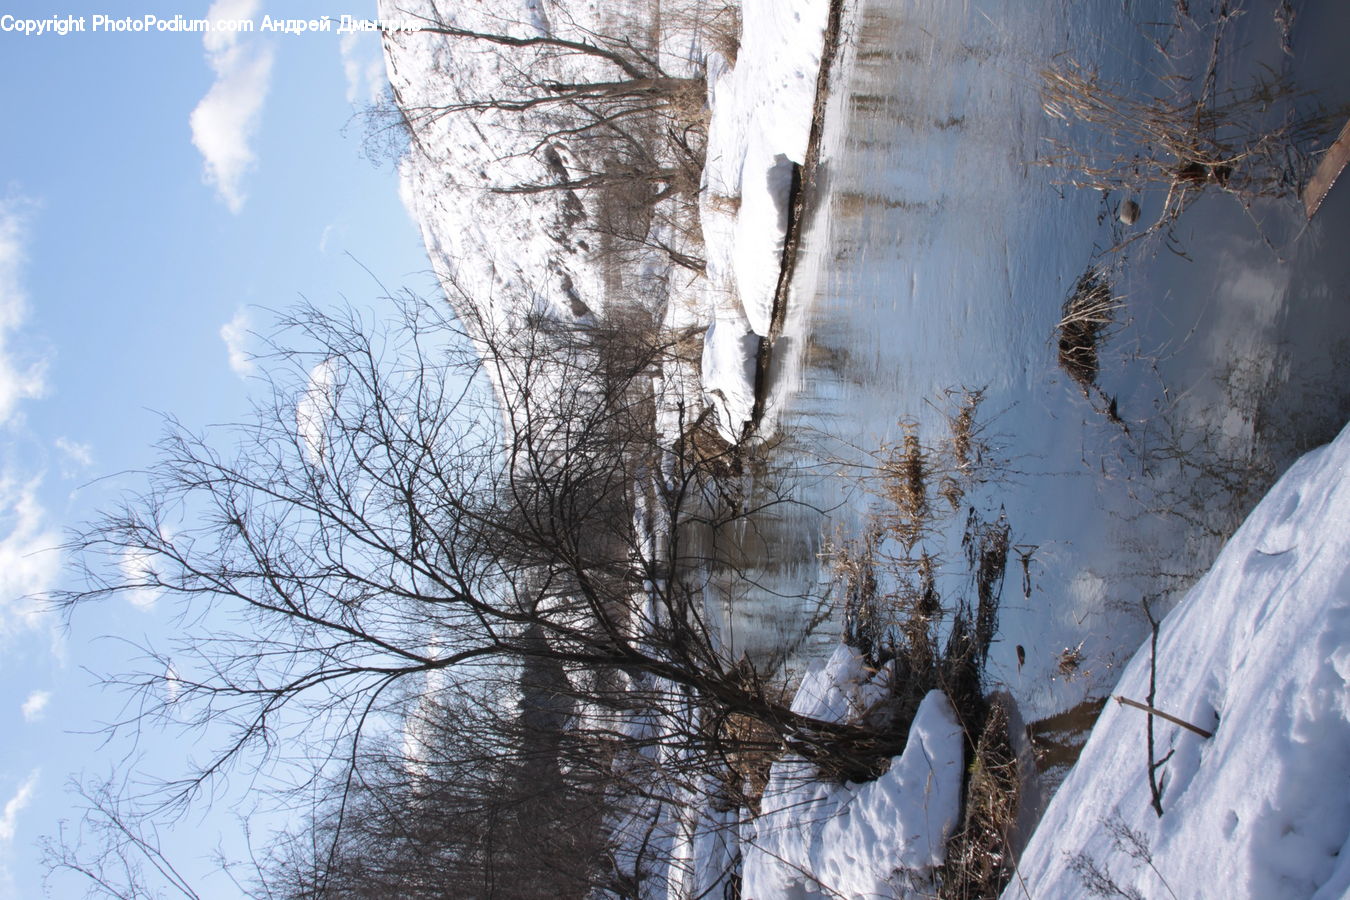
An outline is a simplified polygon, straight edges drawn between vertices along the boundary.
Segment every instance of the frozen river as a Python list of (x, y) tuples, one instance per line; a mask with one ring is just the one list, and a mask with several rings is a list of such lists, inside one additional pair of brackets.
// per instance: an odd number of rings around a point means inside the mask
[[(796, 502), (738, 533), (757, 584), (727, 585), (732, 639), (753, 652), (792, 643), (812, 612), (828, 576), (821, 552), (831, 538), (858, 534), (875, 500), (859, 484), (868, 452), (901, 438), (900, 422), (916, 423), (924, 438), (941, 437), (950, 391), (983, 389), (983, 435), (1003, 464), (1001, 478), (965, 498), (987, 520), (1005, 511), (1013, 545), (990, 672), (1035, 719), (1107, 692), (1146, 632), (1142, 599), (1164, 610), (1209, 562), (1227, 532), (1292, 456), (1335, 435), (1350, 413), (1350, 385), (1343, 365), (1350, 356), (1350, 188), (1340, 186), (1310, 225), (1293, 195), (1249, 202), (1213, 187), (1168, 230), (1112, 250), (1160, 215), (1163, 191), (1137, 192), (1142, 217), (1133, 230), (1116, 218), (1123, 195), (1065, 185), (1072, 173), (1044, 164), (1052, 137), (1093, 152), (1109, 139), (1048, 117), (1042, 110), (1042, 69), (1072, 60), (1139, 95), (1164, 93), (1174, 77), (1204, 72), (1213, 43), (1215, 10), (1193, 0), (1187, 19), (1171, 3), (965, 2), (870, 0), (847, 16), (826, 119), (822, 157), (783, 336), (775, 344), (771, 411), (781, 441), (767, 453), (759, 489), (782, 491)], [(1225, 24), (1215, 66), (1220, 86), (1243, 88), (1259, 77), (1316, 95), (1330, 108), (1350, 101), (1350, 83), (1334, 76), (1336, 37), (1350, 27), (1350, 10), (1336, 2), (1301, 4), (1292, 26), (1268, 3)], [(1122, 306), (1101, 350), (1100, 393), (1087, 395), (1058, 367), (1056, 330), (1063, 303), (1085, 270), (1104, 266)], [(1310, 98), (1275, 98), (1271, 121), (1309, 109)], [(970, 588), (955, 564), (946, 566), (949, 599)], [(1077, 668), (1062, 670), (1065, 649), (1083, 654)], [(1305, 178), (1307, 161), (1290, 156), (1291, 176)], [(934, 547), (948, 564), (960, 554)]]

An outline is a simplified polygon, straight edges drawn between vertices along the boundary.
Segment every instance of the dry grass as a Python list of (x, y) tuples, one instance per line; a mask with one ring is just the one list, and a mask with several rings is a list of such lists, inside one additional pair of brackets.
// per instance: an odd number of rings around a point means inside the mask
[(725, 769), (720, 773), (724, 797), (734, 807), (748, 809), (757, 816), (773, 762), (779, 757), (780, 745), (776, 734), (761, 721), (739, 714), (732, 714), (722, 721), (719, 737), (722, 746), (732, 748), (724, 755)]
[(963, 821), (959, 830), (948, 843), (946, 862), (942, 868), (938, 897), (942, 900), (967, 900), (997, 897), (1011, 876), (1014, 862), (1009, 848), (1009, 837), (1016, 823), (1020, 796), (1020, 777), (1008, 730), (1008, 720), (1002, 706), (996, 703), (990, 706), (968, 773)]
[[(994, 897), (1012, 872), (1007, 840), (1019, 804), (1020, 778), (1009, 736), (1006, 712), (985, 697), (985, 668), (996, 627), (1010, 543), (1010, 527), (1001, 514), (987, 521), (972, 507), (964, 518), (964, 528), (952, 518), (967, 486), (995, 478), (978, 416), (983, 391), (946, 391), (944, 405), (937, 407), (947, 420), (947, 434), (934, 446), (922, 442), (917, 424), (902, 421), (900, 441), (880, 449), (871, 487), (880, 498), (870, 524), (859, 538), (835, 541), (831, 554), (837, 592), (844, 608), (844, 637), (874, 667), (891, 664), (890, 695), (873, 722), (883, 740), (877, 745), (894, 752), (896, 739), (903, 741), (919, 703), (929, 690), (942, 690), (950, 699), (963, 728), (970, 766), (964, 781), (963, 823), (949, 844), (939, 896), (949, 898)], [(964, 570), (945, 565), (934, 544), (952, 543), (950, 557), (964, 562)], [(934, 506), (938, 497), (947, 499), (952, 512)], [(939, 590), (953, 591), (953, 602), (945, 604)]]
[(698, 366), (701, 361), (706, 330), (706, 326), (692, 326), (681, 331), (673, 337), (670, 347), (670, 354), (673, 360), (681, 364), (689, 366)]
[(889, 654), (884, 645), (887, 623), (878, 601), (878, 586), (875, 551), (877, 532), (869, 529), (860, 540), (838, 540), (827, 550), (834, 579), (843, 596), (844, 641), (859, 650), (869, 665), (878, 668)]
[(708, 206), (715, 211), (728, 215), (733, 216), (737, 215), (741, 206), (742, 201), (740, 195), (732, 196), (713, 194), (708, 197), (707, 202)]
[[(1224, 11), (1212, 27), (1207, 68), (1191, 75), (1174, 74), (1164, 81), (1170, 92), (1140, 95), (1102, 80), (1098, 74), (1070, 57), (1042, 71), (1042, 108), (1049, 117), (1086, 127), (1096, 138), (1090, 142), (1051, 138), (1050, 152), (1040, 161), (1065, 172), (1064, 181), (1075, 186), (1134, 195), (1153, 188), (1166, 193), (1157, 218), (1142, 234), (1170, 226), (1203, 191), (1218, 188), (1244, 199), (1293, 196), (1301, 180), (1289, 165), (1297, 151), (1325, 137), (1341, 117), (1319, 110), (1307, 115), (1274, 116), (1272, 110), (1288, 107), (1298, 97), (1284, 82), (1257, 80), (1240, 88), (1222, 89), (1216, 72), (1227, 24), (1237, 14)], [(1175, 67), (1180, 60), (1159, 46), (1165, 67)]]
[(947, 391), (947, 398), (957, 400), (956, 414), (948, 416), (952, 456), (958, 471), (964, 476), (971, 476), (978, 465), (982, 463), (985, 449), (976, 420), (979, 408), (984, 398), (984, 389), (977, 390), (963, 389), (959, 391)]
[(677, 450), (696, 467), (714, 478), (719, 490), (732, 491), (735, 486), (725, 483), (742, 476), (744, 461), (734, 447), (721, 435), (706, 409), (685, 431)]
[(729, 3), (707, 17), (703, 24), (703, 34), (709, 48), (721, 54), (734, 66), (737, 60), (741, 42), (743, 26), (740, 5)]
[[(707, 86), (703, 77), (682, 80), (664, 99), (667, 113), (675, 125), (683, 130), (699, 129), (701, 133), (705, 132), (710, 116), (710, 109), (707, 103)], [(697, 191), (697, 182), (693, 189)]]
[(884, 448), (880, 469), (880, 489), (883, 497), (891, 506), (885, 518), (891, 532), (905, 548), (912, 547), (929, 527), (930, 507), (928, 496), (928, 477), (931, 470), (930, 453), (919, 441), (917, 423), (902, 423), (903, 437), (899, 444)]
[(965, 495), (965, 491), (960, 480), (950, 475), (945, 475), (940, 478), (937, 494), (946, 501), (953, 512), (959, 509)]
[[(967, 521), (966, 533), (963, 538), (968, 560), (975, 577), (977, 601), (975, 616), (975, 635), (977, 644), (985, 654), (997, 629), (997, 614), (1001, 601), (1001, 594), (1006, 572), (1011, 530), (1005, 516), (1001, 512), (997, 519), (991, 522), (980, 521), (972, 509)], [(980, 659), (980, 667), (984, 666), (984, 658)]]
[[(1276, 134), (1239, 131), (1243, 110), (1257, 98), (1268, 101), (1273, 89), (1260, 86), (1248, 97), (1230, 96), (1220, 102), (1200, 100), (1181, 90), (1173, 96), (1131, 96), (1121, 88), (1101, 81), (1098, 75), (1070, 58), (1042, 72), (1043, 111), (1052, 118), (1083, 123), (1107, 135), (1125, 152), (1143, 150), (1127, 160), (1095, 160), (1071, 149), (1063, 148), (1077, 171), (1073, 184), (1107, 189), (1129, 184), (1209, 181), (1226, 186), (1235, 170), (1268, 149)], [(1202, 170), (1183, 174), (1183, 168), (1198, 165)]]
[(1060, 676), (1067, 680), (1071, 680), (1079, 675), (1084, 659), (1082, 651), (1082, 642), (1074, 647), (1065, 647), (1058, 656), (1056, 668)]
[(1086, 393), (1097, 386), (1100, 367), (1099, 346), (1106, 336), (1123, 304), (1113, 292), (1105, 268), (1093, 267), (1083, 274), (1064, 303), (1061, 320), (1057, 327), (1059, 365)]

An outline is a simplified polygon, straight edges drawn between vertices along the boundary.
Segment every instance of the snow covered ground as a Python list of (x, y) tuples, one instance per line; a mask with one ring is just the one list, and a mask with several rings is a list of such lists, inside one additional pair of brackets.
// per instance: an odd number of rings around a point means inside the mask
[(703, 389), (717, 407), (721, 433), (731, 441), (741, 438), (754, 406), (757, 338), (769, 336), (789, 214), (789, 203), (795, 168), (805, 161), (813, 116), (829, 2), (825, 0), (743, 0), (742, 11), (744, 41), (734, 65), (719, 55), (709, 60), (708, 81), (710, 116), (707, 155), (700, 195), (700, 218), (708, 267), (703, 286), (705, 315), (711, 324), (702, 362)]
[[(938, 6), (916, 2), (859, 3), (846, 27), (872, 33), (862, 80), (832, 98), (831, 193), (796, 283), (771, 385), (770, 420), (798, 434), (815, 431), (868, 450), (892, 437), (898, 416), (928, 417), (940, 390), (988, 385), (998, 442), (1012, 446), (1022, 480), (1005, 498), (1025, 572), (1024, 593), (993, 651), (992, 671), (1032, 719), (1110, 690), (1141, 629), (1132, 609), (1149, 577), (1118, 544), (1156, 527), (1162, 516), (1138, 506), (1134, 440), (1157, 422), (1131, 418), (1135, 436), (1107, 427), (1055, 370), (1051, 337), (1063, 295), (1111, 228), (1107, 199), (1064, 192), (1028, 163), (1039, 145), (1037, 99), (1026, 83), (1066, 38), (1081, 55), (1146, 44), (1122, 9), (1054, 19), (1036, 2)], [(1006, 897), (1083, 897), (1092, 871), (1141, 896), (1206, 896), (1214, 883), (1250, 897), (1341, 896), (1350, 891), (1350, 818), (1344, 798), (1350, 764), (1347, 543), (1346, 435), (1300, 463), (1251, 517), (1206, 577), (1161, 627), (1157, 705), (1216, 734), (1209, 740), (1157, 722), (1164, 814), (1159, 820), (1148, 803), (1144, 713), (1110, 704), (1079, 765), (1051, 807)], [(755, 358), (771, 317), (793, 167), (804, 159), (828, 4), (822, 0), (745, 0), (745, 38), (734, 64), (715, 53), (708, 57), (709, 137), (700, 205), (708, 273), (665, 311), (668, 326), (705, 328), (700, 384), (729, 440), (739, 437), (754, 405)], [(825, 784), (799, 759), (776, 764), (760, 818), (739, 824), (746, 898), (922, 895), (955, 818), (962, 760), (945, 697), (928, 696), (908, 748), (881, 780), (865, 786)], [(1211, 378), (1224, 360), (1253, 360), (1270, 373), (1299, 364), (1273, 355), (1289, 296), (1332, 297), (1317, 275), (1324, 238), (1281, 235), (1273, 212), (1259, 235), (1236, 232), (1231, 208), (1201, 203), (1187, 249), (1213, 263), (1125, 284), (1139, 326), (1115, 356), (1152, 360), (1144, 378), (1110, 384), (1127, 418), (1174, 399), (1149, 393), (1173, 357), (1197, 358), (1211, 368), (1186, 371), (1173, 412), (1252, 432), (1255, 420), (1216, 401)], [(567, 230), (567, 198), (492, 194), (475, 185), (484, 158), (521, 184), (542, 177), (537, 165), (509, 152), (510, 130), (456, 129), (448, 116), (435, 126), (446, 130), (405, 171), (406, 203), (422, 223), (434, 266), (493, 322), (512, 325), (532, 314), (580, 320), (602, 306), (603, 280)], [(669, 824), (672, 867), (661, 897), (695, 896), (722, 882), (737, 814), (701, 811)], [(432, 104), (446, 69), (463, 79), (492, 78), (491, 64), (406, 39), (390, 50), (391, 76), (407, 102)], [(796, 702), (822, 716), (857, 716), (879, 683), (841, 646), (827, 666), (807, 678)], [(1114, 691), (1141, 700), (1147, 693), (1147, 644)], [(850, 501), (833, 489), (806, 501), (847, 523)], [(555, 4), (500, 0), (525, 27), (549, 27), (530, 15)], [(1079, 672), (1056, 676), (1060, 653), (1075, 645), (1086, 660)], [(1173, 558), (1141, 557), (1159, 569), (1198, 558), (1187, 545)], [(1276, 267), (1266, 251), (1273, 233), (1282, 253), (1307, 265)], [(802, 524), (811, 565), (821, 525)], [(937, 73), (932, 84), (913, 84), (916, 65)]]
[[(904, 751), (877, 780), (863, 784), (822, 780), (808, 762), (788, 754), (773, 765), (759, 815), (742, 828), (744, 862), (742, 896), (751, 900), (778, 898), (812, 900), (839, 897), (926, 897), (933, 891), (932, 870), (945, 860), (945, 847), (960, 813), (963, 766), (963, 733), (950, 702), (941, 691), (932, 691), (922, 700), (912, 723)], [(841, 643), (829, 661), (805, 676), (793, 702), (794, 711), (830, 721), (861, 721), (869, 707), (884, 698), (889, 669), (869, 675), (856, 651)]]
[[(1077, 764), (1046, 811), (1004, 899), (1083, 897), (1097, 875), (1114, 883), (1126, 896), (1225, 897), (1333, 899), (1350, 895), (1350, 577), (1350, 431), (1347, 427), (1333, 444), (1310, 453), (1293, 466), (1250, 515), (1208, 572), (1161, 625), (1156, 658), (1156, 707), (1214, 734), (1211, 739), (1155, 719), (1155, 757), (1163, 815), (1153, 812), (1147, 774), (1146, 713), (1109, 702)], [(1124, 672), (1114, 694), (1143, 702), (1149, 692), (1151, 652), (1146, 642)]]
[(742, 6), (743, 33), (747, 36), (733, 67), (720, 58), (709, 67), (710, 122), (707, 161), (704, 171), (701, 218), (707, 250), (709, 289), (729, 291), (738, 297), (751, 330), (767, 337), (788, 219), (787, 203), (794, 165), (804, 163), (811, 127), (829, 4), (826, 0), (746, 0)]
[[(1350, 552), (1350, 431), (1348, 426), (1334, 442), (1301, 458), (1255, 508), (1207, 573), (1159, 625), (1154, 706), (1213, 734), (1208, 738), (1161, 719), (1154, 719), (1156, 772), (1163, 815), (1155, 814), (1149, 785), (1146, 712), (1109, 702), (1079, 760), (1036, 829), (1004, 898), (1213, 897), (1216, 884), (1233, 897), (1330, 899), (1350, 896)], [(905, 750), (881, 779), (866, 785), (828, 783), (800, 759), (787, 757), (774, 765), (760, 815), (742, 828), (745, 898), (926, 897), (935, 890), (931, 877), (959, 811), (962, 759), (961, 734), (946, 697), (933, 691), (920, 706)], [(793, 709), (837, 721), (857, 721), (880, 695), (887, 672), (869, 674), (851, 649), (840, 644), (832, 658), (803, 678)], [(1114, 694), (1142, 702), (1149, 697), (1153, 644), (1145, 642), (1125, 669)]]

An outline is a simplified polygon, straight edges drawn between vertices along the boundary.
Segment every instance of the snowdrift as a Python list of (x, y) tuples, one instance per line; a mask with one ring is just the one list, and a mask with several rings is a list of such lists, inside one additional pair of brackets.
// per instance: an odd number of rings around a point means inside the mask
[[(923, 699), (915, 715), (903, 753), (892, 760), (889, 770), (874, 782), (837, 784), (818, 779), (812, 765), (791, 755), (774, 764), (763, 798), (760, 815), (744, 827), (742, 896), (750, 900), (813, 900), (840, 897), (926, 897), (932, 892), (931, 871), (945, 860), (945, 845), (958, 819), (964, 756), (962, 731), (948, 697), (934, 690)], [(794, 698), (794, 711), (832, 721), (856, 720), (884, 695), (889, 669), (869, 677), (857, 652), (842, 643), (825, 666), (807, 675)]]
[[(1033, 836), (1004, 899), (1085, 897), (1094, 883), (1111, 896), (1182, 897), (1318, 898), (1345, 897), (1350, 891), (1350, 573), (1350, 432), (1348, 427), (1332, 444), (1302, 457), (1257, 506), (1206, 574), (1162, 623), (1157, 647), (1156, 706), (1214, 734), (1211, 739), (1155, 718), (1156, 759), (1163, 815), (1154, 814), (1147, 774), (1146, 713), (1109, 702), (1075, 767), (1058, 792)], [(1147, 642), (1129, 664), (1115, 694), (1142, 701), (1149, 691), (1150, 649)]]

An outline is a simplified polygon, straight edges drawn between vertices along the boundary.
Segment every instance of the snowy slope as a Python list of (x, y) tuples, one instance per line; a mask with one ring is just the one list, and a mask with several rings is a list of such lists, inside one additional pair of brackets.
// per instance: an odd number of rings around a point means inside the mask
[[(1146, 714), (1109, 702), (1076, 766), (1060, 789), (1035, 833), (1005, 899), (1086, 897), (1092, 879), (1116, 896), (1173, 897), (1332, 898), (1350, 895), (1350, 431), (1348, 427), (1333, 444), (1304, 456), (1257, 506), (1205, 576), (1162, 623), (1157, 654), (1156, 706), (1214, 733), (1211, 739), (1156, 720), (1156, 759), (1170, 756), (1159, 769), (1164, 814), (1154, 814), (1147, 779)], [(1125, 671), (1115, 693), (1140, 701), (1148, 694), (1150, 653), (1146, 643)]]
[(809, 141), (829, 3), (824, 0), (745, 0), (742, 5), (745, 38), (734, 67), (718, 56), (710, 60), (708, 77), (711, 114), (706, 162), (701, 189), (700, 214), (707, 263), (704, 314), (713, 327), (702, 364), (703, 387), (718, 410), (721, 430), (731, 441), (739, 437), (753, 410), (755, 386), (753, 358), (758, 336), (768, 336), (788, 223), (788, 208), (794, 167), (804, 162)]
[[(503, 194), (502, 187), (558, 183), (578, 170), (561, 142), (540, 143), (549, 125), (538, 116), (486, 108), (443, 114), (451, 106), (510, 96), (521, 67), (522, 50), (414, 30), (435, 18), (433, 0), (380, 0), (384, 21), (414, 29), (385, 33), (386, 67), (395, 95), (417, 132), (401, 168), (404, 205), (420, 226), (434, 270), (461, 317), (508, 335), (538, 316), (561, 322), (586, 321), (606, 305), (606, 280), (585, 233), (588, 197), (570, 190)], [(745, 40), (734, 66), (715, 51), (707, 59), (709, 117), (707, 157), (698, 204), (707, 276), (678, 289), (689, 301), (661, 309), (668, 297), (645, 297), (674, 329), (712, 327), (702, 362), (702, 390), (718, 411), (720, 431), (731, 441), (740, 438), (754, 406), (756, 335), (767, 335), (781, 260), (793, 166), (806, 158), (828, 3), (824, 0), (748, 0), (742, 6)], [(440, 15), (454, 27), (521, 38), (544, 35), (582, 41), (613, 26), (625, 5), (551, 0), (493, 0), (440, 8)], [(676, 30), (663, 38), (662, 65), (675, 75), (690, 74), (706, 60), (697, 40)], [(549, 75), (564, 83), (614, 77), (602, 64), (583, 55), (548, 61), (565, 69)], [(676, 281), (668, 267), (653, 279), (670, 285)]]
[[(462, 318), (480, 317), (483, 326), (510, 332), (530, 317), (544, 315), (564, 322), (582, 318), (604, 301), (599, 276), (576, 237), (580, 200), (571, 190), (522, 194), (500, 193), (500, 187), (556, 183), (564, 161), (539, 149), (541, 134), (549, 126), (544, 117), (490, 109), (438, 114), (451, 105), (515, 96), (511, 85), (524, 54), (484, 42), (410, 30), (385, 33), (386, 68), (397, 102), (407, 112), (417, 134), (401, 166), (403, 202), (420, 226), (434, 270)], [(575, 21), (556, 4), (524, 0), (494, 0), (490, 3), (439, 5), (441, 16), (453, 27), (523, 38), (551, 35), (579, 38), (583, 29), (597, 25), (594, 8), (588, 4), (565, 4)], [(414, 27), (435, 20), (433, 0), (380, 0), (382, 20)], [(556, 72), (559, 79), (584, 78), (584, 71)], [(585, 70), (588, 60), (572, 60), (573, 69)]]

